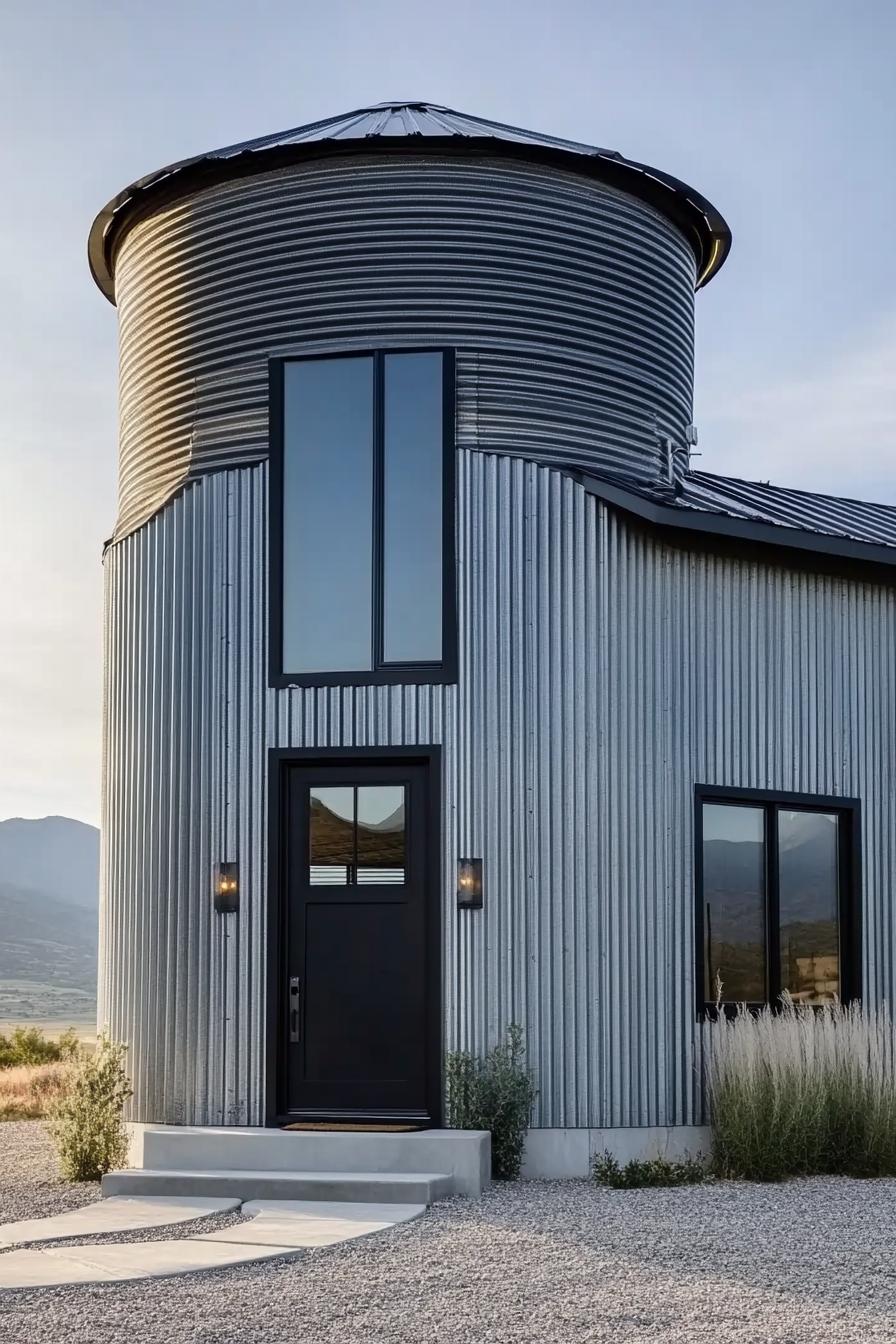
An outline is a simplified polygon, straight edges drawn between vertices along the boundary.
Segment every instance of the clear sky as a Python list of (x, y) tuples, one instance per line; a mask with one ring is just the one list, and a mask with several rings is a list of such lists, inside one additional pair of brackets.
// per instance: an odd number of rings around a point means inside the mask
[(84, 249), (90, 221), (107, 199), (134, 178), (187, 155), (390, 98), (424, 98), (492, 118), (620, 150), (690, 181), (722, 210), (734, 230), (734, 251), (719, 277), (698, 296), (698, 364), (695, 413), (704, 469), (896, 503), (896, 266), (891, 232), (896, 210), (896, 4), (891, 0), (758, 0), (735, 6), (712, 0), (459, 0), (439, 6), (406, 0), (292, 0), (116, 0), (6, 0), (0, 4), (0, 817), (55, 812), (98, 820), (101, 645), (101, 543), (113, 527), (116, 461), (116, 315), (90, 281)]

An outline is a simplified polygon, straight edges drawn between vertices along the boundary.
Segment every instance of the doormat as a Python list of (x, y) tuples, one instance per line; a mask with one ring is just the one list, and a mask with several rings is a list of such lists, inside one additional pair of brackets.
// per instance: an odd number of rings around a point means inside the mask
[(427, 1126), (408, 1124), (380, 1124), (309, 1122), (297, 1122), (282, 1126), (282, 1130), (293, 1131), (350, 1132), (355, 1133), (403, 1133), (422, 1132)]

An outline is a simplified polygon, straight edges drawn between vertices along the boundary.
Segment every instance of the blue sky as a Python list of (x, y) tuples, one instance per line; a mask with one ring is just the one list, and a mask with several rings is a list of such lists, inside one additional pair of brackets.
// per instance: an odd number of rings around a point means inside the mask
[(736, 7), (700, 0), (455, 1), (451, 6), (414, 3), (191, 2), (22, 0), (0, 7), (0, 182), (0, 801), (0, 816), (60, 812), (95, 822), (98, 818), (101, 642), (101, 543), (114, 519), (116, 432), (116, 336), (114, 311), (93, 288), (84, 256), (91, 217), (114, 192), (146, 172), (186, 155), (388, 98), (424, 98), (493, 118), (617, 149), (689, 180), (724, 212), (734, 232), (734, 250), (721, 275), (698, 296), (698, 363), (695, 407), (703, 469), (896, 502), (896, 261), (890, 235), (895, 212), (896, 6), (889, 0), (760, 0)]

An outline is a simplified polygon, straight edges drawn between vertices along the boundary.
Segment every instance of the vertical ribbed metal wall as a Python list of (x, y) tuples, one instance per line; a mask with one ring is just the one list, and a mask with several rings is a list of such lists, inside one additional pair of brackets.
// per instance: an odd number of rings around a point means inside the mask
[[(892, 589), (671, 549), (621, 520), (561, 473), (518, 458), (461, 450), (458, 454), (458, 577), (461, 668), (458, 686), (270, 690), (266, 683), (266, 465), (219, 472), (190, 485), (152, 520), (107, 553), (106, 727), (101, 1016), (132, 1047), (136, 1117), (158, 1121), (258, 1123), (263, 1119), (265, 924), (266, 753), (269, 746), (443, 744), (444, 994), (447, 1041), (482, 1049), (513, 1019), (525, 1025), (540, 1090), (537, 1125), (604, 1126), (689, 1123), (697, 1118), (694, 1001), (692, 789), (695, 782), (860, 796), (864, 806), (864, 963), (868, 997), (893, 996), (892, 878), (896, 867), (896, 597)], [(459, 914), (452, 899), (457, 852), (483, 854), (486, 909)], [(217, 859), (239, 859), (243, 889), (239, 916), (213, 916), (210, 879)]]

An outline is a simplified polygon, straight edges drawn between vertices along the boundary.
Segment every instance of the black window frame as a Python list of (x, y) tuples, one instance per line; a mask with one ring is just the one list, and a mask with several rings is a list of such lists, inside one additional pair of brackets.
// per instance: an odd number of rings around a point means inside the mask
[[(696, 1009), (699, 1020), (715, 1012), (715, 1002), (704, 998), (703, 803), (762, 807), (764, 811), (766, 918), (766, 1000), (746, 1004), (755, 1012), (768, 1004), (774, 1011), (779, 1005), (781, 972), (780, 967), (779, 880), (777, 828), (772, 822), (779, 810), (799, 810), (838, 814), (838, 853), (841, 1001), (845, 1003), (861, 998), (861, 802), (859, 798), (697, 784), (694, 791), (694, 873)], [(722, 999), (721, 1011), (734, 1011), (736, 1003)]]
[[(360, 348), (273, 357), (269, 361), (268, 646), (268, 684), (274, 688), (455, 683), (458, 677), (455, 515), (456, 483), (456, 404), (455, 351), (452, 346), (412, 346)], [(359, 671), (291, 672), (283, 667), (283, 485), (284, 463), (284, 367), (290, 363), (372, 357), (374, 382), (373, 507), (372, 669)], [(387, 355), (438, 354), (442, 357), (442, 659), (438, 662), (397, 663), (384, 661), (384, 374)]]

